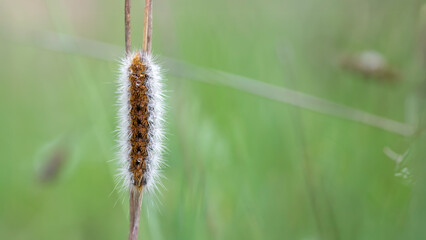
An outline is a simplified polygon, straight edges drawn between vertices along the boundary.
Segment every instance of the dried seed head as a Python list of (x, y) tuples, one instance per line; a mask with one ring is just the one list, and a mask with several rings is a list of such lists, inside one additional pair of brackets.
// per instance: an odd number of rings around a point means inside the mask
[(119, 91), (120, 93), (119, 102), (121, 106), (120, 113), (120, 127), (119, 125), (121, 152), (120, 157), (122, 166), (121, 175), (124, 180), (124, 184), (132, 189), (140, 192), (143, 188), (149, 191), (155, 190), (159, 175), (159, 169), (161, 165), (161, 157), (163, 149), (162, 141), (163, 139), (163, 102), (161, 76), (159, 67), (154, 62), (151, 56), (137, 52), (130, 55), (123, 60), (123, 65), (121, 70), (120, 85)]

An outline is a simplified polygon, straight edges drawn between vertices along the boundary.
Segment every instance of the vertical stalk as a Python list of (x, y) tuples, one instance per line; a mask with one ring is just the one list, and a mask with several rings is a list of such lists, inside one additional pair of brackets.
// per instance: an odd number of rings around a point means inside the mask
[(129, 236), (129, 240), (137, 240), (138, 233), (139, 227), (140, 213), (141, 209), (142, 197), (143, 196), (142, 191), (144, 190), (134, 189), (132, 185), (131, 187), (130, 185), (129, 198), (129, 203), (130, 223)]
[(152, 0), (145, 0), (145, 5), (144, 24), (144, 28), (143, 32), (144, 32), (142, 49), (144, 53), (149, 54), (151, 53), (152, 39)]
[(130, 11), (131, 5), (130, 0), (125, 0), (125, 45), (126, 55), (130, 55), (129, 54), (131, 50), (131, 40), (130, 21)]
[[(142, 200), (143, 193), (143, 189), (138, 189), (131, 185), (129, 192), (129, 209), (130, 219), (129, 240), (137, 240), (138, 233)], [(152, 0), (145, 0), (144, 32), (143, 39), (142, 51), (146, 54), (151, 54), (152, 38)], [(125, 0), (125, 34), (126, 54), (129, 55), (131, 50), (130, 31), (130, 0)]]

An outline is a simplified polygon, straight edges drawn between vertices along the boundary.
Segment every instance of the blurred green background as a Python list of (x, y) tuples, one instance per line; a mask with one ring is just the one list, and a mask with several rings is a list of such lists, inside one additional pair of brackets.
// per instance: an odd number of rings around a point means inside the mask
[[(425, 88), (424, 53), (426, 49), (426, 3), (418, 0), (302, 0), (236, 1), (154, 0), (153, 50), (165, 67), (167, 91), (167, 149), (164, 188), (156, 198), (145, 196), (141, 221), (140, 239), (295, 239), (306, 240), (329, 239), (426, 239), (425, 144), (423, 126)], [(128, 199), (126, 193), (115, 188), (116, 118), (116, 78), (124, 40), (123, 1), (79, 0), (1, 0), (0, 8), (0, 239), (126, 239), (128, 232)], [(413, 126), (419, 126), (414, 133), (405, 136), (357, 122), (297, 107), (244, 91), (244, 81), (232, 88), (222, 83), (221, 75), (213, 69), (249, 78), (281, 88), (288, 88)], [(372, 75), (357, 55), (373, 51), (388, 63), (382, 68), (395, 74), (395, 78)], [(143, 1), (132, 0), (132, 42), (135, 49), (142, 44)], [(169, 66), (164, 57), (187, 63), (185, 71)], [(191, 76), (198, 66), (210, 70)]]

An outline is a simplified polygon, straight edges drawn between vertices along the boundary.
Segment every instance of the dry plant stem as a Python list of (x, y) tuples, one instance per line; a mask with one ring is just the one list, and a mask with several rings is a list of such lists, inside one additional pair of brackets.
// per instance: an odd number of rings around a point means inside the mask
[[(138, 235), (140, 215), (142, 198), (142, 191), (135, 189), (130, 185), (129, 198), (129, 211), (130, 219), (129, 240), (136, 240)], [(125, 45), (126, 55), (129, 55), (131, 51), (131, 40), (130, 19), (130, 11), (131, 5), (130, 0), (125, 0)]]
[(128, 55), (130, 53), (131, 49), (131, 40), (130, 21), (130, 11), (131, 5), (130, 0), (125, 0), (125, 43), (126, 55)]
[(133, 190), (131, 185), (129, 193), (130, 195), (129, 200), (130, 220), (129, 240), (137, 240), (139, 225), (141, 206), (143, 194), (142, 190), (134, 189)]
[(152, 39), (152, 0), (145, 0), (145, 8), (144, 25), (144, 29), (143, 44), (142, 49), (144, 53), (148, 53), (149, 54), (151, 53)]
[[(135, 188), (131, 185), (129, 195), (130, 226), (129, 236), (129, 240), (136, 240), (138, 233), (140, 216), (141, 206), (143, 193), (143, 189)], [(144, 32), (142, 49), (144, 53), (149, 54), (151, 53), (152, 39), (152, 0), (145, 0), (145, 7), (144, 28)], [(125, 19), (126, 27), (126, 55), (130, 54), (130, 0), (126, 0), (126, 21)]]

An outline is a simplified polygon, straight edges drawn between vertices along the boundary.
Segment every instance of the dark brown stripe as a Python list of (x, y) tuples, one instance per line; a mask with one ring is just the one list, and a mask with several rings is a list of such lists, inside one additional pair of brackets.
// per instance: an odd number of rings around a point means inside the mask
[(133, 173), (133, 185), (140, 190), (146, 183), (146, 179), (145, 175), (146, 169), (147, 148), (149, 140), (148, 133), (149, 126), (148, 121), (148, 100), (146, 82), (147, 78), (146, 73), (146, 66), (143, 61), (141, 55), (137, 54), (133, 59), (129, 70), (130, 92), (130, 124), (131, 132), (130, 143), (131, 147), (130, 156), (131, 162), (129, 170)]

